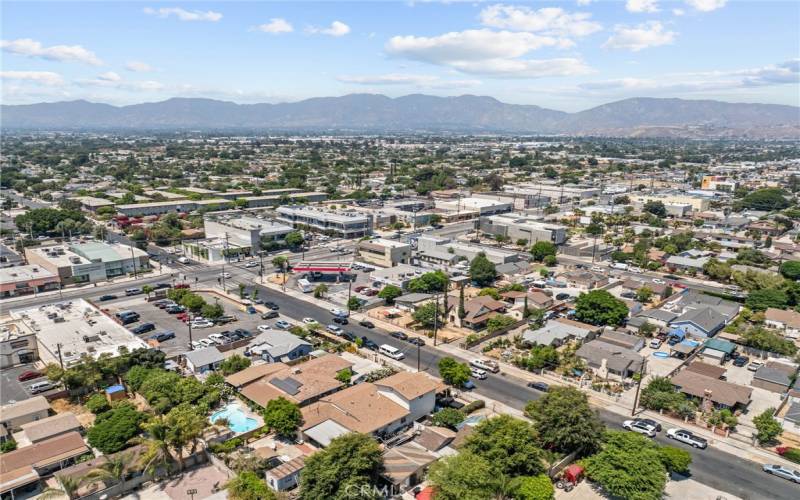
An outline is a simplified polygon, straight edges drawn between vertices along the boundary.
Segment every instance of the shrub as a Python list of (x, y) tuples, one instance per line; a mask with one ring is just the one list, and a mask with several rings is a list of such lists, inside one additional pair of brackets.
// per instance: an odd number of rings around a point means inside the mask
[(434, 425), (453, 429), (464, 420), (465, 416), (463, 411), (451, 408), (444, 408), (432, 416), (432, 421)]
[(485, 407), (485, 401), (480, 399), (472, 402), (466, 405), (460, 410), (464, 415), (468, 415), (473, 412)]
[(111, 409), (111, 406), (106, 397), (103, 394), (97, 393), (87, 399), (85, 405), (87, 409), (96, 415), (107, 411)]

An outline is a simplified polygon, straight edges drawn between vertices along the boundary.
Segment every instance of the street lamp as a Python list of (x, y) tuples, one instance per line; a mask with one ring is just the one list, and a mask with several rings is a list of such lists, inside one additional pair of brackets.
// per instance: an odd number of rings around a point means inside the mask
[(189, 334), (189, 351), (194, 350), (192, 335), (192, 331), (191, 320), (190, 320), (186, 323), (188, 324)]

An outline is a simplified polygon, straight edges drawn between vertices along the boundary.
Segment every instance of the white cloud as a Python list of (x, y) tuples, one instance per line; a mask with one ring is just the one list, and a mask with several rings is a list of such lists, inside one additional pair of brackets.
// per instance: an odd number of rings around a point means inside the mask
[(159, 82), (150, 80), (138, 81), (131, 81), (125, 80), (117, 73), (110, 71), (101, 74), (92, 79), (75, 80), (75, 84), (82, 87), (101, 87), (140, 92), (157, 91), (164, 89), (166, 87)]
[(725, 6), (728, 0), (685, 0), (685, 3), (697, 10), (704, 12), (708, 12), (716, 10), (721, 8)]
[(685, 15), (685, 11), (684, 10), (679, 8), (676, 8), (672, 10), (673, 15), (679, 17)]
[(40, 42), (30, 39), (17, 39), (15, 40), (4, 40), (0, 41), (0, 46), (5, 51), (14, 54), (56, 61), (67, 62), (78, 62), (97, 66), (102, 65), (102, 61), (92, 52), (79, 45), (58, 45), (47, 47), (43, 46)]
[(52, 86), (61, 86), (64, 82), (62, 76), (57, 73), (44, 71), (0, 71), (0, 77), (4, 80), (9, 80), (27, 82), (43, 85)]
[(150, 65), (146, 63), (138, 61), (129, 61), (125, 66), (126, 69), (133, 72), (151, 72), (155, 69)]
[(603, 46), (605, 48), (620, 49), (625, 49), (633, 51), (639, 51), (646, 48), (667, 45), (673, 43), (677, 34), (676, 32), (666, 31), (661, 23), (657, 21), (650, 21), (636, 26), (618, 25), (614, 26), (614, 32), (611, 37), (607, 40)]
[(481, 23), (486, 26), (502, 29), (508, 29), (517, 31), (540, 32), (547, 35), (583, 37), (601, 30), (602, 24), (590, 20), (592, 14), (586, 13), (569, 13), (560, 8), (544, 8), (536, 10), (528, 7), (497, 4), (484, 8), (479, 15)]
[(343, 75), (336, 78), (339, 82), (362, 85), (384, 86), (395, 85), (410, 85), (427, 88), (459, 88), (479, 86), (482, 83), (478, 80), (459, 80), (443, 79), (437, 76), (430, 75), (404, 74), (390, 73), (392, 74), (368, 75)]
[(577, 4), (580, 6), (586, 6), (592, 3), (592, 0), (577, 0)]
[(653, 13), (659, 11), (658, 4), (657, 0), (627, 0), (625, 6), (627, 11), (637, 13)]
[(562, 46), (563, 40), (524, 32), (496, 31), (482, 29), (446, 33), (435, 37), (401, 36), (392, 37), (386, 45), (385, 50), (391, 55), (452, 68), (464, 73), (513, 78), (533, 78), (587, 74), (592, 71), (582, 60), (574, 58), (563, 58), (540, 60), (520, 59), (533, 50), (545, 47)]
[(330, 27), (326, 28), (321, 28), (312, 26), (306, 27), (306, 32), (313, 34), (321, 34), (336, 37), (340, 37), (346, 35), (350, 33), (351, 29), (348, 25), (340, 21), (336, 20), (331, 23)]
[(118, 82), (122, 80), (121, 76), (115, 72), (111, 71), (98, 75), (98, 79), (103, 81), (114, 82)]
[(222, 19), (223, 15), (219, 12), (194, 10), (190, 11), (177, 7), (152, 9), (154, 8), (147, 7), (143, 9), (144, 14), (153, 15), (163, 18), (174, 16), (181, 21), (193, 21), (216, 22)]
[(267, 33), (275, 34), (288, 33), (292, 32), (294, 30), (293, 26), (289, 22), (282, 18), (272, 18), (268, 23), (262, 24), (257, 27), (258, 30)]

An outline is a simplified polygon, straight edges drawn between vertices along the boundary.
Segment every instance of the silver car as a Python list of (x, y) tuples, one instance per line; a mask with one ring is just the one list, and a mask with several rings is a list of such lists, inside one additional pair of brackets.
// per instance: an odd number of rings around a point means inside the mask
[(765, 464), (762, 468), (764, 471), (770, 474), (775, 475), (794, 482), (800, 484), (800, 471), (786, 467), (778, 465), (770, 464)]
[(696, 448), (705, 449), (708, 445), (708, 441), (702, 437), (694, 434), (688, 430), (677, 428), (670, 428), (666, 434), (667, 438), (682, 442)]

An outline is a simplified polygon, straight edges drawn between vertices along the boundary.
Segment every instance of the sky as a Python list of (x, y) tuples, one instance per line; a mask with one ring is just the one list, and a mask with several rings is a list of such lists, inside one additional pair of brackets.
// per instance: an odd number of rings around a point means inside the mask
[(491, 96), (508, 103), (537, 105), (572, 112), (630, 97), (664, 97), (800, 105), (800, 1), (721, 0), (563, 0), (516, 2), (411, 0), (407, 1), (177, 2), (134, 1), (50, 2), (4, 0), (0, 6), (2, 103), (19, 104), (81, 99), (119, 105), (158, 101), (174, 97), (203, 97), (244, 103), (297, 101), (308, 98), (374, 92), (394, 97), (415, 93), (449, 96), (468, 94)]

